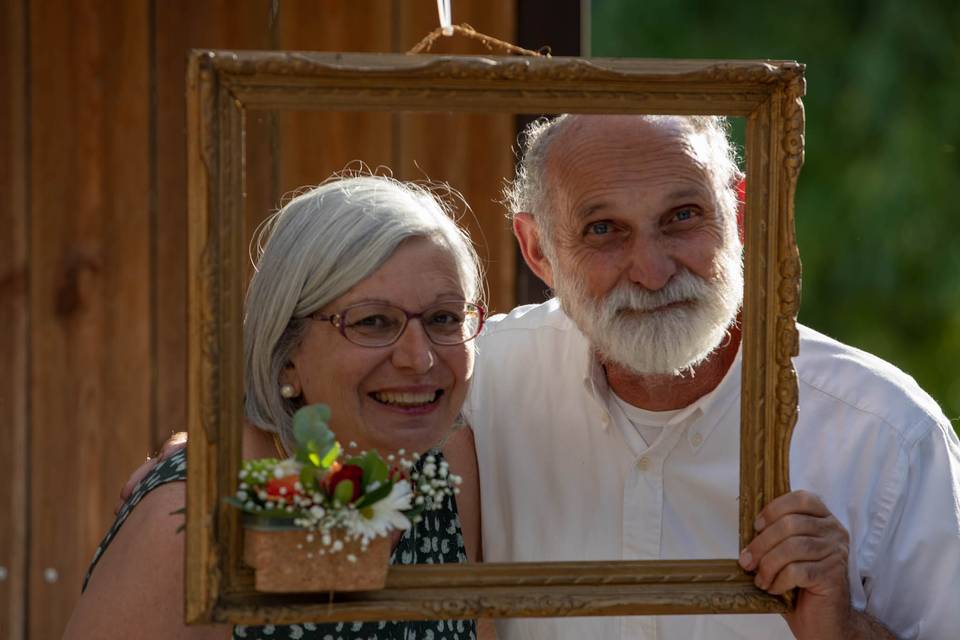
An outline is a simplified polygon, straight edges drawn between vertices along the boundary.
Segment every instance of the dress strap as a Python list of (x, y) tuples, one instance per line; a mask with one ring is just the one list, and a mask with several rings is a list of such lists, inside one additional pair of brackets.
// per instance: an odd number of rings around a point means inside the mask
[(449, 429), (445, 433), (439, 442), (430, 449), (433, 450), (442, 450), (451, 436), (458, 431), (468, 426), (466, 422), (463, 418), (462, 414), (459, 414)]

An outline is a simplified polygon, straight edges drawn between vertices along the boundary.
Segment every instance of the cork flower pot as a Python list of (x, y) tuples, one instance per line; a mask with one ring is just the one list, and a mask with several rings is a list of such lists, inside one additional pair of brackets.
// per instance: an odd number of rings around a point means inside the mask
[(308, 531), (292, 525), (255, 523), (254, 524), (246, 524), (244, 530), (244, 562), (255, 570), (255, 590), (263, 592), (314, 592), (378, 590), (385, 587), (391, 547), (389, 537), (382, 537), (371, 541), (366, 549), (361, 551), (360, 540), (342, 541), (343, 548), (334, 554), (320, 543), (318, 534), (308, 541)]

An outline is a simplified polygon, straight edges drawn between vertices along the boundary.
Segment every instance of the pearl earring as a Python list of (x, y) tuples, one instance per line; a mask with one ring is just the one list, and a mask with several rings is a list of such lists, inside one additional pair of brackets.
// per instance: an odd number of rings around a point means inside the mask
[(291, 399), (296, 397), (297, 393), (293, 385), (289, 384), (283, 384), (280, 388), (280, 393), (283, 398), (287, 399)]

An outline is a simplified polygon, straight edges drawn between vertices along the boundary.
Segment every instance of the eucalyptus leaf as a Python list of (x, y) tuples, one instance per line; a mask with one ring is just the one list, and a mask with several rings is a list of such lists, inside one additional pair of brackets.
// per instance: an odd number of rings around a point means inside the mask
[(303, 407), (294, 414), (293, 421), (294, 434), (298, 445), (296, 459), (303, 464), (325, 469), (329, 467), (336, 458), (336, 454), (330, 455), (331, 450), (340, 450), (333, 433), (326, 424), (332, 414), (326, 405), (317, 404)]

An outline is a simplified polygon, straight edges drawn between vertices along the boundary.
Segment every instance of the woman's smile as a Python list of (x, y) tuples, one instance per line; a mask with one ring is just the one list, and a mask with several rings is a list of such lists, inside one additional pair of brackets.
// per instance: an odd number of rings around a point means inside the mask
[(440, 399), (444, 394), (444, 389), (416, 387), (411, 388), (400, 388), (370, 392), (368, 396), (387, 410), (402, 413), (406, 415), (420, 415), (432, 412), (438, 408)]

